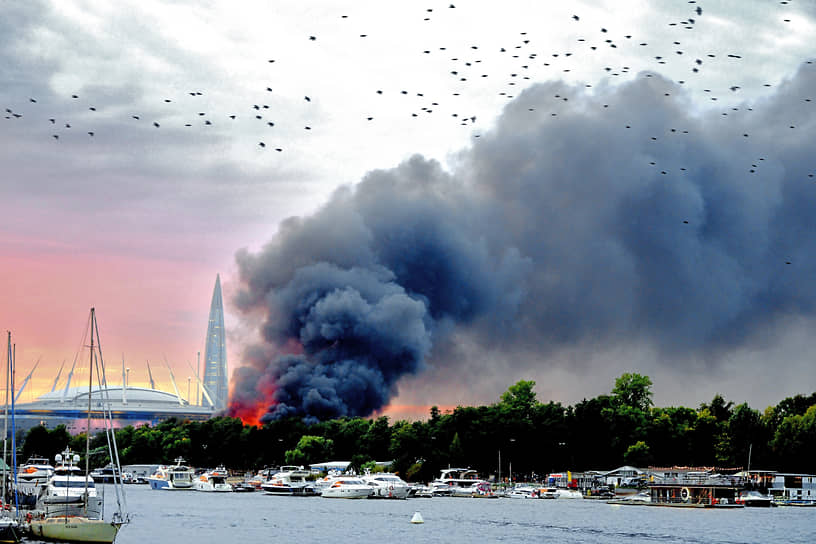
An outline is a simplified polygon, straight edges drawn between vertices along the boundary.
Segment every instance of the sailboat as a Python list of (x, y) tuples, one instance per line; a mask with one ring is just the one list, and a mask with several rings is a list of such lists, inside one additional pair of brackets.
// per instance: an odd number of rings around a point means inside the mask
[(8, 332), (8, 344), (6, 374), (6, 393), (4, 413), (2, 476), (2, 512), (0, 515), (0, 542), (7, 542), (14, 543), (19, 542), (22, 533), (18, 521), (11, 516), (10, 509), (6, 509), (7, 499), (7, 491), (10, 487), (10, 479), (9, 466), (6, 462), (6, 457), (7, 453), (6, 442), (8, 435), (8, 413), (9, 391), (10, 386), (9, 377), (11, 374), (10, 370), (13, 364), (13, 360), (11, 338), (11, 332)]
[[(121, 476), (115, 477), (114, 486), (118, 508), (111, 521), (106, 521), (99, 515), (95, 515), (87, 502), (90, 495), (88, 487), (92, 481), (89, 476), (89, 461), (92, 403), (94, 397), (93, 378), (93, 369), (97, 367), (98, 394), (97, 399), (103, 407), (103, 416), (111, 461), (118, 469), (120, 466), (118, 452), (112, 425), (110, 409), (110, 401), (106, 384), (95, 309), (91, 308), (89, 321), (90, 339), (90, 361), (85, 463), (85, 504), (79, 516), (60, 515), (30, 520), (29, 526), (32, 536), (51, 540), (77, 542), (113, 543), (120, 528), (130, 520), (127, 513)], [(120, 475), (122, 470), (117, 470), (116, 474)], [(96, 340), (96, 350), (93, 344)]]

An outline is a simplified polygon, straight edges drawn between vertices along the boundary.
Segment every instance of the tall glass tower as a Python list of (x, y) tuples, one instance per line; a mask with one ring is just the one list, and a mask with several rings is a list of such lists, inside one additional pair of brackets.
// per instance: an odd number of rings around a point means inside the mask
[(215, 405), (215, 410), (222, 410), (227, 407), (228, 393), (227, 355), (226, 351), (222, 296), (219, 275), (217, 275), (210, 309), (206, 341), (204, 374), (203, 381), (205, 387)]

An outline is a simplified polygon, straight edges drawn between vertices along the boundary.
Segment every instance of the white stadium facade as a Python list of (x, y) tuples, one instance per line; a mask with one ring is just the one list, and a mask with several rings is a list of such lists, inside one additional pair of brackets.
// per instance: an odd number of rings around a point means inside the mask
[[(116, 385), (107, 387), (107, 391), (95, 386), (90, 397), (92, 427), (95, 421), (101, 427), (105, 408), (108, 406), (116, 427), (146, 423), (154, 424), (160, 421), (174, 417), (183, 420), (197, 420), (201, 421), (214, 417), (214, 407), (193, 405), (178, 395), (156, 389)], [(74, 387), (69, 389), (53, 391), (42, 395), (33, 402), (17, 404), (15, 408), (16, 428), (28, 428), (42, 424), (48, 427), (65, 424), (72, 433), (85, 431), (89, 406), (89, 397), (88, 388)]]

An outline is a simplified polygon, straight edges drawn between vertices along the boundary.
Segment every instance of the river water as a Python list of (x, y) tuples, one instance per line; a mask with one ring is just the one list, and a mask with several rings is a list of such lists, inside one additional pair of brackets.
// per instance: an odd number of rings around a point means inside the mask
[[(293, 497), (269, 496), (263, 493), (206, 493), (189, 491), (177, 492), (151, 490), (147, 485), (126, 486), (128, 508), (133, 514), (131, 523), (123, 527), (117, 538), (117, 544), (157, 544), (273, 542), (306, 544), (312, 542), (351, 543), (458, 543), (523, 542), (564, 543), (652, 543), (657, 542), (713, 544), (757, 543), (812, 544), (816, 541), (816, 508), (685, 509), (611, 505), (595, 500), (551, 500), (444, 498), (417, 498), (399, 501), (326, 499), (319, 497)], [(106, 490), (106, 519), (115, 505), (113, 487), (100, 485)], [(426, 522), (420, 525), (410, 524), (410, 518), (418, 510)]]

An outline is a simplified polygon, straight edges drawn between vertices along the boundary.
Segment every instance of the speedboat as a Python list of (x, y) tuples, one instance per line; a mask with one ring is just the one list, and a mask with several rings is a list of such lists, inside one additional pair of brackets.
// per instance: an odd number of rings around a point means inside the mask
[(329, 486), (323, 489), (321, 496), (325, 498), (334, 498), (357, 499), (367, 498), (374, 493), (374, 488), (368, 484), (364, 482), (361, 478), (348, 476), (339, 476), (334, 478)]
[(196, 491), (215, 492), (229, 492), (233, 491), (232, 485), (227, 482), (228, 472), (222, 465), (212, 470), (206, 472), (197, 477), (194, 481), (194, 488)]
[(160, 465), (155, 473), (148, 478), (151, 489), (174, 490), (192, 490), (194, 473), (193, 469), (183, 464), (184, 462), (183, 458), (177, 457), (175, 466)]
[(56, 465), (53, 474), (42, 488), (37, 499), (37, 510), (41, 510), (46, 518), (55, 517), (80, 516), (92, 519), (102, 519), (103, 497), (98, 496), (93, 478), (84, 476), (84, 471), (77, 466), (80, 457), (66, 449), (64, 453), (55, 455)]
[(32, 456), (18, 469), (17, 476), (20, 481), (26, 483), (45, 483), (54, 473), (54, 467), (47, 458)]
[(269, 480), (261, 484), (261, 489), (268, 494), (273, 495), (316, 495), (317, 493), (312, 482), (307, 480), (311, 473), (298, 466), (282, 466), (279, 472), (272, 475)]
[(410, 488), (409, 484), (393, 473), (375, 473), (362, 476), (362, 480), (373, 488), (372, 498), (381, 498), (404, 499), (409, 496)]

